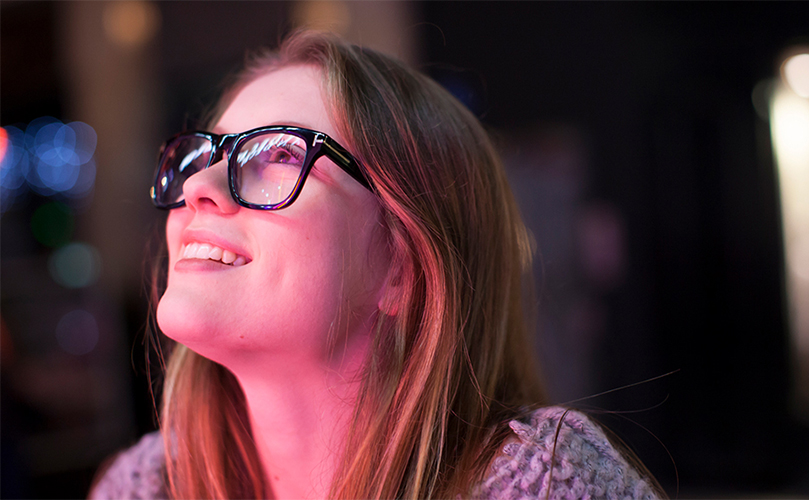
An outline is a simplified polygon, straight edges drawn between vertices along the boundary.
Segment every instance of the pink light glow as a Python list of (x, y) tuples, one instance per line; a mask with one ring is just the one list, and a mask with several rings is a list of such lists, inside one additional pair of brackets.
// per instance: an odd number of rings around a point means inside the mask
[(4, 128), (0, 128), (0, 162), (1, 164), (5, 156), (8, 149), (8, 134)]

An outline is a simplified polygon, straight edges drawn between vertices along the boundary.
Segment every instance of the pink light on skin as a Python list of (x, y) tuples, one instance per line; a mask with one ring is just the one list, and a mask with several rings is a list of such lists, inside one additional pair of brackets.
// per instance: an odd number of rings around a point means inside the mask
[[(372, 329), (386, 290), (390, 258), (380, 207), (376, 196), (324, 156), (316, 162), (297, 201), (288, 207), (277, 211), (252, 210), (238, 205), (229, 191), (227, 161), (221, 161), (191, 176), (184, 185), (185, 206), (170, 211), (166, 226), (169, 266), (167, 289), (158, 305), (157, 320), (163, 332), (194, 351), (225, 366), (237, 377), (246, 397), (258, 449), (273, 492), (277, 498), (326, 498), (359, 387), (360, 374), (372, 341)], [(322, 73), (312, 66), (291, 66), (272, 71), (242, 88), (214, 129), (218, 133), (237, 133), (264, 126), (281, 125), (300, 126), (323, 132), (349, 147), (334, 127), (322, 89)], [(232, 265), (225, 263), (225, 251), (234, 253)], [(244, 258), (244, 264), (236, 266), (237, 255)]]
[[(167, 290), (158, 307), (158, 319), (166, 334), (225, 365), (225, 356), (241, 357), (240, 349), (248, 349), (252, 357), (259, 351), (269, 356), (294, 345), (296, 353), (322, 357), (327, 349), (326, 340), (340, 311), (377, 311), (380, 283), (387, 277), (387, 246), (379, 235), (379, 205), (374, 195), (325, 157), (315, 164), (296, 203), (279, 211), (250, 210), (237, 204), (230, 194), (225, 160), (191, 176), (185, 184), (186, 207), (171, 210), (166, 226), (170, 260)], [(293, 67), (275, 71), (245, 87), (217, 125), (217, 129), (231, 134), (267, 125), (298, 123), (341, 140), (329, 117), (322, 94), (319, 74), (313, 68)], [(245, 266), (224, 265), (210, 259), (183, 256), (183, 247), (192, 243), (209, 244), (245, 256)], [(268, 335), (268, 325), (278, 325)], [(236, 338), (231, 346), (224, 342)], [(210, 332), (219, 332), (212, 340)]]

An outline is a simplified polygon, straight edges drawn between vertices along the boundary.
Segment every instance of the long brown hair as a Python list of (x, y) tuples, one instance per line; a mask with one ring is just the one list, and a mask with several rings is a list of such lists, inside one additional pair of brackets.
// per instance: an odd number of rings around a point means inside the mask
[[(330, 490), (333, 498), (445, 498), (468, 494), (510, 431), (506, 423), (530, 406), (547, 402), (538, 377), (524, 311), (524, 289), (530, 283), (531, 245), (496, 151), (478, 120), (440, 85), (389, 57), (324, 34), (301, 32), (288, 37), (277, 52), (264, 52), (253, 56), (220, 101), (220, 112), (248, 82), (281, 66), (311, 64), (323, 70), (323, 87), (335, 126), (364, 169), (379, 199), (393, 257), (385, 310), (379, 315), (348, 440)], [(270, 494), (251, 434), (245, 399), (235, 378), (228, 370), (179, 345), (170, 359), (164, 392), (162, 418), (170, 491), (174, 498), (260, 498)]]

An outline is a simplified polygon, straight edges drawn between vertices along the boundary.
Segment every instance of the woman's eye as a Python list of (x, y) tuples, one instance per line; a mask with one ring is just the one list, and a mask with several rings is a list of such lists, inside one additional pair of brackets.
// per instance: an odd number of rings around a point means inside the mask
[(271, 161), (279, 163), (288, 163), (294, 160), (294, 156), (288, 151), (280, 148), (278, 148), (272, 155)]
[(276, 147), (271, 150), (267, 158), (267, 162), (278, 163), (291, 163), (298, 164), (302, 163), (305, 155), (300, 151), (292, 147), (287, 148), (281, 147)]
[(290, 136), (276, 136), (274, 137), (262, 137), (249, 141), (241, 146), (236, 158), (237, 164), (241, 167), (243, 167), (253, 160), (263, 165), (272, 164), (287, 164), (302, 165), (307, 151), (305, 142), (296, 137)]

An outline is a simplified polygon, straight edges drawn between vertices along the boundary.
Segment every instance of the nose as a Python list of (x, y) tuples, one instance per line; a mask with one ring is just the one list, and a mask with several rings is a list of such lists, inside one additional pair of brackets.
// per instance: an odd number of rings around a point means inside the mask
[(227, 214), (236, 213), (241, 207), (234, 200), (229, 189), (227, 159), (223, 158), (212, 166), (196, 173), (187, 179), (183, 185), (183, 189), (186, 205), (195, 211), (217, 211)]

